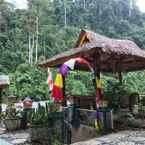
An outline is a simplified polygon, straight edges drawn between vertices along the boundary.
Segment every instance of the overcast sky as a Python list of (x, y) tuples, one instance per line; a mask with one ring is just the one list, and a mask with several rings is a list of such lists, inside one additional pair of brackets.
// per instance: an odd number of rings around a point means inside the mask
[[(14, 3), (15, 6), (20, 9), (27, 8), (27, 0), (5, 0), (12, 3)], [(145, 0), (136, 0), (137, 2), (137, 4), (141, 11), (145, 12)]]
[(5, 0), (7, 1), (14, 4), (16, 7), (16, 8), (23, 9), (27, 8), (27, 0)]
[(145, 0), (137, 0), (137, 4), (141, 11), (145, 12)]

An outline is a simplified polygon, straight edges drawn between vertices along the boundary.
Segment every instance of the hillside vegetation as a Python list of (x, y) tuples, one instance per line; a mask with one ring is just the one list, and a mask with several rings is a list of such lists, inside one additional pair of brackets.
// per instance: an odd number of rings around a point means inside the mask
[[(47, 70), (40, 69), (37, 65), (40, 61), (47, 59), (59, 53), (74, 47), (76, 41), (78, 37), (80, 30), (85, 28), (113, 38), (126, 39), (132, 40), (138, 44), (140, 48), (145, 49), (145, 14), (140, 12), (135, 3), (135, 0), (52, 0), (28, 0), (28, 9), (21, 10), (16, 8), (11, 4), (8, 3), (4, 0), (0, 0), (0, 74), (8, 74), (11, 80), (11, 84), (9, 88), (3, 95), (16, 94), (19, 98), (23, 98), (27, 96), (31, 96), (36, 100), (42, 100), (48, 98), (48, 87), (46, 83), (47, 75)], [(117, 80), (108, 75), (103, 77), (103, 86), (104, 96), (108, 97), (113, 95), (119, 97), (123, 94), (119, 92), (126, 93), (135, 92), (144, 93), (145, 89), (144, 71), (139, 72), (124, 74), (123, 86), (119, 85)], [(79, 72), (71, 72), (67, 79), (67, 93), (80, 95), (83, 94), (94, 94), (94, 88), (92, 85), (92, 78), (89, 73)]]

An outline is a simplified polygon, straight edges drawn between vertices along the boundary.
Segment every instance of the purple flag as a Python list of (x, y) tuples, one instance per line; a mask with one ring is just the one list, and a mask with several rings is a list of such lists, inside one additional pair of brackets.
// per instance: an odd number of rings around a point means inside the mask
[(68, 73), (69, 69), (67, 65), (64, 64), (60, 66), (62, 67), (59, 68), (59, 72), (64, 76), (66, 77), (67, 73)]

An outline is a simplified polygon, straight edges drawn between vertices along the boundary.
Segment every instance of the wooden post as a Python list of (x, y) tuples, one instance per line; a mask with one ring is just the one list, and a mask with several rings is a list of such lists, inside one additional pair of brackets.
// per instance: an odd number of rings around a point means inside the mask
[(123, 80), (122, 76), (122, 72), (120, 71), (119, 73), (118, 71), (119, 79), (120, 84), (122, 84), (122, 78)]
[(113, 73), (118, 73), (118, 76), (120, 84), (122, 84), (122, 68), (121, 63), (121, 59), (120, 57), (119, 62), (113, 61), (113, 64), (112, 69)]
[[(96, 104), (95, 108), (98, 108), (99, 106), (98, 102), (99, 104), (98, 100), (99, 102), (99, 99), (102, 99), (101, 90), (101, 88), (99, 88), (100, 90), (99, 89), (99, 94), (98, 94), (97, 90), (98, 92), (98, 88), (97, 87), (101, 84), (96, 84), (99, 83), (98, 80), (100, 81), (100, 58), (99, 54), (96, 58), (95, 56), (94, 67), (94, 75), (95, 81), (94, 82), (96, 94), (95, 97), (95, 104), (96, 102), (95, 106)], [(97, 95), (101, 95), (99, 96)], [(98, 98), (99, 97), (101, 98)]]
[(100, 77), (100, 55), (97, 55), (93, 58), (95, 58), (94, 63), (94, 72), (95, 82), (94, 80), (95, 84), (94, 82), (95, 86), (95, 91), (96, 91), (95, 95), (96, 93), (95, 98), (95, 105), (96, 113), (95, 124), (96, 130), (100, 132), (101, 129), (100, 118), (99, 112), (100, 102), (102, 98), (101, 96), (101, 92)]
[(62, 87), (63, 91), (62, 89), (63, 93), (64, 100), (63, 104), (66, 108), (67, 104), (66, 95), (65, 93), (66, 89), (65, 82), (65, 78), (66, 77), (62, 76), (63, 80), (63, 89)]
[(122, 78), (123, 80), (122, 74), (122, 70), (121, 59), (117, 65), (118, 76), (120, 84), (122, 84)]

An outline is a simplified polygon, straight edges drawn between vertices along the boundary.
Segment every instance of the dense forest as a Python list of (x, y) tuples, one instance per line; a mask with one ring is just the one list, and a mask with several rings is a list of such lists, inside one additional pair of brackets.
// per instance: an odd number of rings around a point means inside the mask
[[(143, 50), (145, 47), (145, 14), (139, 11), (139, 10), (135, 3), (135, 0), (28, 0), (28, 9), (16, 9), (12, 4), (8, 3), (4, 0), (0, 0), (0, 74), (6, 74), (10, 76), (11, 82), (9, 89), (5, 91), (4, 95), (14, 94), (21, 98), (28, 96), (32, 97), (36, 100), (44, 99), (48, 98), (48, 87), (46, 83), (47, 75), (47, 70), (44, 70), (38, 67), (38, 63), (68, 49), (73, 47), (81, 29), (88, 29), (113, 38), (128, 39), (132, 40), (138, 44)], [(123, 93), (137, 92), (143, 94), (145, 91), (145, 80), (142, 79), (145, 77), (144, 71), (140, 72), (124, 74), (123, 85), (119, 85), (118, 81), (110, 74), (102, 75), (102, 81), (104, 96), (116, 96), (120, 97)], [(84, 94), (94, 94), (90, 73), (78, 72), (71, 72), (68, 77), (67, 82), (67, 93), (75, 94), (79, 95)], [(114, 99), (117, 100), (117, 97)]]

